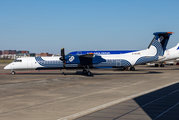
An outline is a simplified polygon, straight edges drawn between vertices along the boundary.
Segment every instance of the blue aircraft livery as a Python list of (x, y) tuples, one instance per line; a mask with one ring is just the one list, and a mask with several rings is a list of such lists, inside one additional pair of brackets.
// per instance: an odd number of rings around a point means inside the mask
[(104, 55), (117, 54), (123, 54), (133, 52), (139, 51), (137, 50), (116, 50), (114, 51), (74, 51), (67, 54), (72, 55), (80, 55), (94, 53), (96, 55)]

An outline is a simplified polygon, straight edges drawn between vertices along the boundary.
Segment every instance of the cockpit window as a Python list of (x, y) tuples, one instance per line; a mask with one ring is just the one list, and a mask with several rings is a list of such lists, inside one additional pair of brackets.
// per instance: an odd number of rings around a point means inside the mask
[(22, 60), (19, 60), (17, 59), (13, 62), (22, 62)]

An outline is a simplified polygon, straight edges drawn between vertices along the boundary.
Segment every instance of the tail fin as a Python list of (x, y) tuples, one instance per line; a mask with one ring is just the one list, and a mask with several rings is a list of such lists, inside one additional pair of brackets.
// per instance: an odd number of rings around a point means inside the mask
[(179, 42), (176, 46), (177, 49), (175, 50), (179, 50)]
[(156, 33), (152, 33), (155, 35), (153, 39), (148, 48), (149, 50), (151, 46), (151, 45), (156, 47), (157, 51), (157, 55), (162, 56), (163, 56), (164, 52), (166, 49), (166, 48), (170, 35), (172, 35), (173, 32), (154, 32)]

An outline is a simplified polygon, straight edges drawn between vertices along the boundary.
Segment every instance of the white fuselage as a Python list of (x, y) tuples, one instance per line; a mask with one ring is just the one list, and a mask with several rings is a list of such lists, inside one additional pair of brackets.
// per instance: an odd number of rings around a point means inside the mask
[[(155, 35), (150, 44), (149, 45), (148, 49), (122, 54), (102, 55), (98, 56), (94, 55), (68, 55), (64, 56), (64, 50), (62, 49), (61, 53), (63, 53), (61, 58), (59, 57), (37, 57), (19, 58), (15, 60), (15, 61), (4, 67), (4, 69), (16, 70), (19, 69), (34, 69), (38, 70), (43, 69), (60, 69), (67, 68), (65, 69), (75, 68), (79, 68), (81, 67), (85, 69), (91, 67), (97, 68), (100, 67), (130, 67), (132, 66), (146, 63), (159, 60), (159, 58), (160, 58), (164, 59), (162, 57), (164, 53), (164, 49), (166, 49), (166, 46), (168, 42), (169, 38), (172, 33), (173, 32), (154, 32), (156, 33), (152, 33)], [(169, 56), (171, 58), (172, 56), (173, 55)]]
[[(20, 69), (18, 70), (29, 70), (27, 69), (31, 70), (34, 70), (39, 67), (44, 67), (40, 65), (35, 59), (35, 57), (25, 57), (23, 58), (17, 58), (14, 62), (11, 63), (4, 67), (4, 69), (16, 70)], [(51, 61), (57, 61), (58, 60), (59, 62), (59, 57), (42, 57), (46, 60)], [(18, 60), (22, 60), (20, 61), (18, 61)], [(16, 63), (16, 61), (17, 59), (17, 61)]]
[[(19, 58), (17, 59), (13, 62), (4, 67), (4, 69), (15, 70), (27, 70), (46, 69), (63, 69), (63, 62), (60, 60), (58, 59), (61, 57), (40, 57), (40, 60), (37, 59), (37, 57), (28, 57), (24, 58)], [(150, 57), (155, 56), (155, 55), (157, 51), (155, 47), (153, 46), (151, 46), (150, 49), (143, 50), (129, 53), (123, 54), (104, 55), (101, 55), (102, 58), (106, 60), (106, 62), (102, 62), (98, 64), (93, 64), (93, 67), (113, 67), (130, 66), (134, 66), (137, 60), (142, 57)], [(77, 68), (78, 66), (78, 64), (66, 64), (66, 69), (71, 68)], [(129, 63), (124, 64), (121, 60), (128, 61)]]

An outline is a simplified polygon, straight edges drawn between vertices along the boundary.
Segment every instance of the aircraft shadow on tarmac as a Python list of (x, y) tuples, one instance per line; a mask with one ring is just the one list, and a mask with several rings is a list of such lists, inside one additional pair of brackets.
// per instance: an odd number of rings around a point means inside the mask
[(136, 110), (140, 108), (141, 109), (153, 120), (179, 120), (179, 83), (177, 83), (172, 85), (171, 85), (167, 87), (160, 89), (150, 93), (137, 97), (133, 99), (139, 106), (139, 107), (127, 112), (128, 113), (126, 113), (115, 118), (113, 120), (119, 119), (123, 116), (131, 113)]
[(78, 120), (91, 119), (98, 120), (99, 118), (107, 120), (107, 119), (112, 120), (137, 120), (145, 120), (145, 118), (150, 118), (153, 120), (179, 120), (179, 83), (177, 83), (167, 87), (154, 91), (144, 95), (142, 95), (133, 99), (129, 100), (123, 102), (109, 107), (83, 116), (76, 119), (74, 120)]
[(150, 71), (149, 72), (141, 73), (97, 73), (93, 72), (93, 75), (114, 75), (127, 74), (160, 74), (164, 72), (160, 72)]

